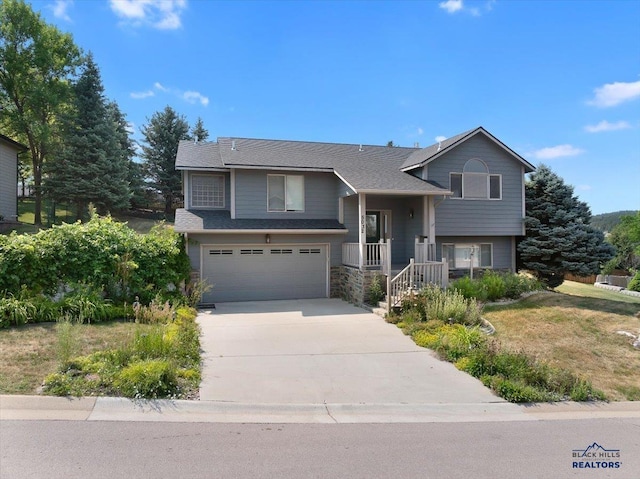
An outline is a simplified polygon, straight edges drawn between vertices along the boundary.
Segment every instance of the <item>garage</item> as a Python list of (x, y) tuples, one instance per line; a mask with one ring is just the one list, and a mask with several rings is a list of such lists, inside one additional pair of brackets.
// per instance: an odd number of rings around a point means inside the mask
[(321, 244), (269, 245), (202, 245), (201, 257), (202, 261), (201, 277), (214, 287), (204, 296), (203, 301), (208, 303), (223, 302), (319, 298), (328, 296), (328, 246)]

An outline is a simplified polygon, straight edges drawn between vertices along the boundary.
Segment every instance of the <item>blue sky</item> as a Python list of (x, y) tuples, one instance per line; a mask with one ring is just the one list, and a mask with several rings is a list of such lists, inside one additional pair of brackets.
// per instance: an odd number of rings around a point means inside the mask
[(72, 34), (82, 50), (92, 51), (101, 71), (107, 97), (117, 101), (140, 139), (140, 128), (152, 114), (169, 104), (192, 124), (200, 115), (212, 138), (227, 136), (372, 144), (427, 145), (481, 125), (535, 165), (545, 162), (589, 204), (594, 214), (640, 207), (640, 2), (631, 0), (583, 1), (450, 0), (446, 1), (285, 1), (223, 2), (189, 0), (38, 0), (31, 3), (47, 21)]

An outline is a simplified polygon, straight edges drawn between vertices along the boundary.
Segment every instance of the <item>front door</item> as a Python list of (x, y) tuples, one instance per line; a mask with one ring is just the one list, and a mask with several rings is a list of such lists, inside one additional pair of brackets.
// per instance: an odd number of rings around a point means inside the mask
[[(366, 216), (366, 243), (371, 244), (390, 243), (392, 239), (391, 232), (391, 210), (378, 210), (376, 211), (367, 211)], [(382, 246), (376, 247), (367, 247), (368, 257), (368, 264), (376, 264), (381, 266), (385, 271), (391, 266), (390, 248)]]

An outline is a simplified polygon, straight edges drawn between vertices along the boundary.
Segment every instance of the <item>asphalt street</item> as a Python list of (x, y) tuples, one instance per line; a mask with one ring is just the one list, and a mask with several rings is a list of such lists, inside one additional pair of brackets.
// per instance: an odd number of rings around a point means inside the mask
[[(145, 422), (5, 420), (0, 422), (0, 475), (1, 479), (80, 478), (260, 478), (348, 478), (353, 479), (392, 478), (537, 479), (592, 478), (639, 479), (640, 475), (640, 418), (614, 418), (548, 421), (398, 424), (245, 424)], [(614, 458), (574, 458), (575, 450), (583, 451), (595, 443), (619, 455)], [(595, 467), (596, 462), (620, 463), (618, 467)], [(594, 468), (574, 467), (577, 462), (590, 462)]]

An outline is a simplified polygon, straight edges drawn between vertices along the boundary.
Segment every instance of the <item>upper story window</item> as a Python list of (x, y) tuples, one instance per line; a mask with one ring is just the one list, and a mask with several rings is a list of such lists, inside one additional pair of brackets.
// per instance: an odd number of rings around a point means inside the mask
[(198, 208), (224, 208), (225, 199), (224, 184), (224, 177), (221, 175), (191, 175), (191, 207)]
[(277, 212), (289, 211), (293, 212), (300, 211), (304, 211), (304, 176), (300, 175), (268, 175), (268, 186), (267, 190), (268, 202), (268, 211)]
[(452, 198), (465, 199), (488, 199), (497, 200), (501, 199), (501, 175), (497, 174), (490, 174), (487, 165), (482, 161), (478, 159), (470, 159), (465, 164), (462, 173), (450, 173), (450, 189), (453, 193)]

